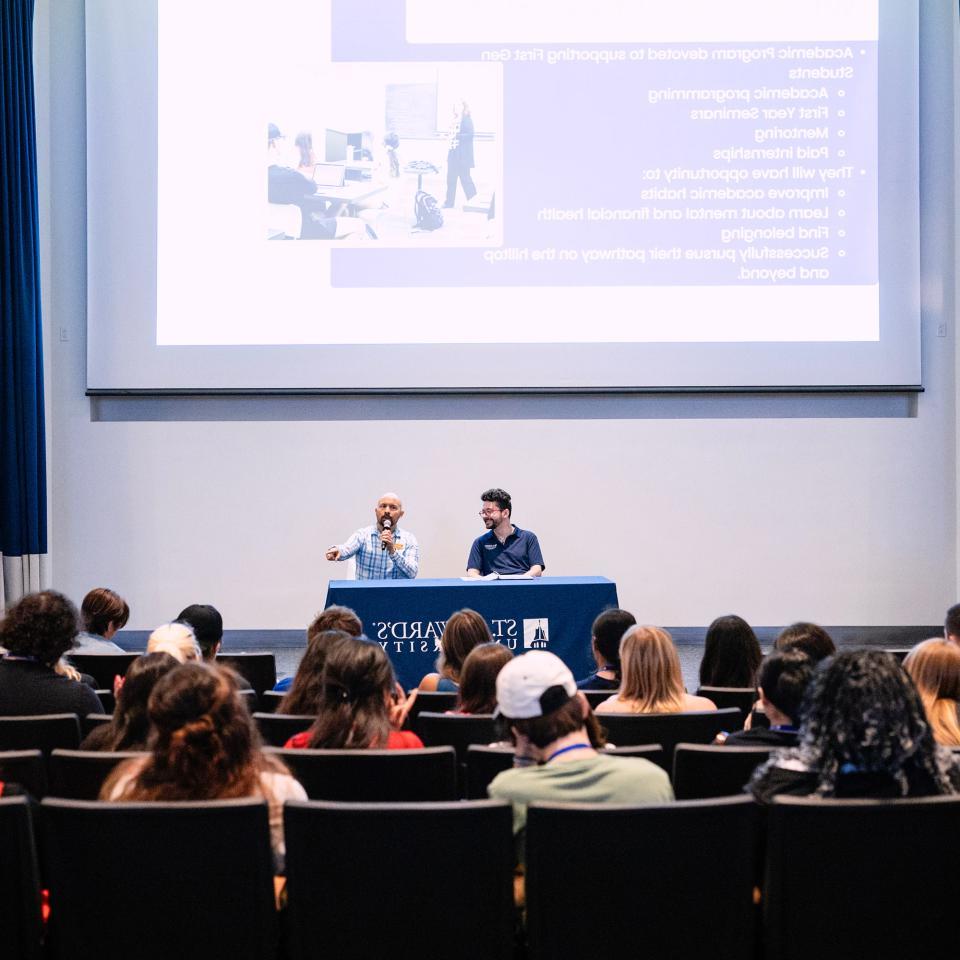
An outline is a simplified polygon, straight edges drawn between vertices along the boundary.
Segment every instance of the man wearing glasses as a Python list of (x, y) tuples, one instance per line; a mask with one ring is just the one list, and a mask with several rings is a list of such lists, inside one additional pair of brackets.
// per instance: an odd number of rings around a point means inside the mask
[(511, 523), (512, 505), (510, 494), (499, 488), (492, 488), (481, 494), (482, 507), (480, 515), (487, 530), (485, 534), (477, 538), (472, 545), (467, 565), (467, 575), (473, 577), (486, 576), (490, 574), (540, 576), (545, 567), (538, 539), (532, 532), (518, 528)]

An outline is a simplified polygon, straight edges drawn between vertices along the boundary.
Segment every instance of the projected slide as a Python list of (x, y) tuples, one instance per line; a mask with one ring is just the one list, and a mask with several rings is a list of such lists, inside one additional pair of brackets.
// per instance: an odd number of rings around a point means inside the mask
[[(157, 345), (877, 341), (880, 336), (878, 268), (878, 12), (876, 0), (825, 2), (679, 0), (673, 3), (547, 0), (291, 0), (277, 6), (169, 1), (158, 5), (158, 196)], [(228, 9), (231, 31), (213, 49)]]

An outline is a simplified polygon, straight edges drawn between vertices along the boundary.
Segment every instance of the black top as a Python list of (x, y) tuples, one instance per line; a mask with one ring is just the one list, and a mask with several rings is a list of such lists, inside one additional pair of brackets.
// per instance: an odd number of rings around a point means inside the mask
[(789, 747), (798, 746), (798, 734), (794, 731), (758, 727), (747, 730), (737, 731), (729, 734), (724, 742), (725, 745), (745, 747), (754, 746)]
[(82, 718), (90, 713), (103, 713), (103, 706), (93, 689), (81, 682), (76, 682), (58, 674), (52, 669), (32, 661), (4, 659), (0, 661), (0, 716), (18, 716), (63, 713), (75, 713)]
[(604, 678), (595, 673), (591, 676), (577, 682), (577, 688), (581, 690), (589, 690), (614, 691), (619, 689), (620, 685), (620, 680)]

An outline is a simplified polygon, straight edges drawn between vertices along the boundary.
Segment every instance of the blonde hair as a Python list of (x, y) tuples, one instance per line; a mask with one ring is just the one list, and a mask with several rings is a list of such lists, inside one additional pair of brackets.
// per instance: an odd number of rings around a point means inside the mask
[(168, 653), (181, 663), (202, 659), (202, 654), (192, 629), (183, 623), (167, 623), (155, 629), (151, 634), (148, 640), (146, 653)]
[(618, 696), (620, 700), (630, 701), (630, 711), (637, 713), (670, 713), (683, 711), (685, 694), (679, 657), (669, 632), (657, 627), (635, 625), (626, 631), (621, 641), (620, 654), (622, 680)]
[(915, 684), (936, 742), (946, 746), (960, 746), (960, 721), (958, 717), (958, 701), (960, 697), (960, 647), (940, 637), (926, 640), (916, 645), (905, 658), (903, 666)]

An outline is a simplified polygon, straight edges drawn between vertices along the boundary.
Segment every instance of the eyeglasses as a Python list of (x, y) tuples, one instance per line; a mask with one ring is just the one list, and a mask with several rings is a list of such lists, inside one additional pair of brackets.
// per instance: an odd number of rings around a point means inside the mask
[(479, 511), (479, 515), (483, 517), (491, 516), (498, 513), (502, 513), (502, 511), (496, 508), (491, 508), (487, 509), (483, 509)]

